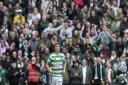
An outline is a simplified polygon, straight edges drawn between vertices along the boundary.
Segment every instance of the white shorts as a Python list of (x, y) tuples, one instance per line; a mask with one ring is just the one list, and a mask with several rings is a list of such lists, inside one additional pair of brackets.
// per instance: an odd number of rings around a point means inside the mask
[(61, 77), (52, 77), (51, 80), (51, 85), (62, 85), (63, 83), (63, 78)]

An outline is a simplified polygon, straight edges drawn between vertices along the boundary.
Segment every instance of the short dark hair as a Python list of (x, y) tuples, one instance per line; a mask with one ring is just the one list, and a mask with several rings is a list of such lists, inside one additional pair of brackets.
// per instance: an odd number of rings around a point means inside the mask
[(57, 42), (54, 46), (54, 49), (58, 44), (59, 46), (61, 45)]

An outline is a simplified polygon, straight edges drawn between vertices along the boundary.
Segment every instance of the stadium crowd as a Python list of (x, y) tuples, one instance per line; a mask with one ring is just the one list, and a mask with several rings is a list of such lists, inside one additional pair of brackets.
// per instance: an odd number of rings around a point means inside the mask
[(4, 0), (0, 2), (0, 85), (128, 85), (128, 0)]

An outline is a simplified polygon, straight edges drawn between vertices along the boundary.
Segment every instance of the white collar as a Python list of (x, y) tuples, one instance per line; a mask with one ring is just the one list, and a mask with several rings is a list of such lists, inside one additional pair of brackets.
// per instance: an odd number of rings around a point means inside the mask
[(84, 65), (81, 67), (86, 68), (87, 68), (87, 65)]

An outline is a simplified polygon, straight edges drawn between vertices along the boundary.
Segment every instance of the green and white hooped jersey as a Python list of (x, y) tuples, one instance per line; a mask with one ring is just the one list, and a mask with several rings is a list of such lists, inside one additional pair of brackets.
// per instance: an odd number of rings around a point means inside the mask
[(52, 71), (52, 76), (55, 77), (62, 77), (62, 73), (64, 68), (64, 63), (66, 59), (65, 60), (65, 55), (62, 53), (57, 53), (59, 54), (55, 53), (52, 53), (49, 57), (47, 62), (50, 66), (51, 67), (53, 72)]

